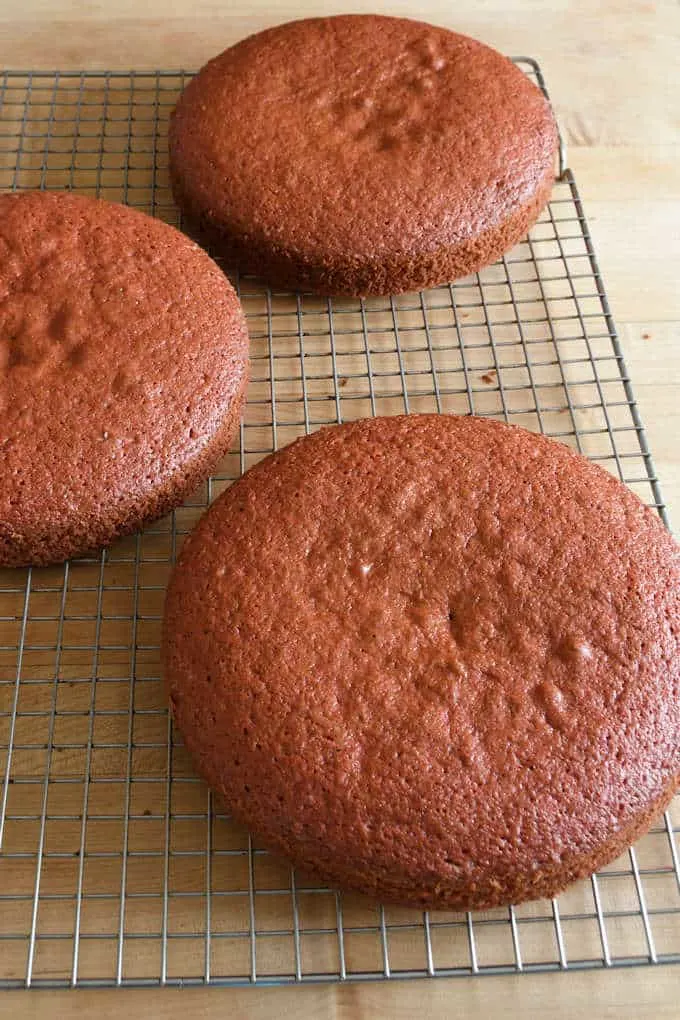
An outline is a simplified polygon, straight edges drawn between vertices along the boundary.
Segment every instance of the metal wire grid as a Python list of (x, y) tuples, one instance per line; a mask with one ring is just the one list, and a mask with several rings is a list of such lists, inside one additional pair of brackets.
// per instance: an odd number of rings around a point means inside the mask
[[(254, 279), (236, 277), (252, 336), (252, 383), (238, 442), (215, 475), (181, 510), (95, 557), (41, 570), (0, 572), (0, 768), (4, 775), (0, 821), (0, 987), (94, 985), (269, 983), (538, 971), (680, 962), (680, 871), (677, 843), (679, 799), (631, 852), (558, 899), (469, 915), (396, 909), (320, 888), (256, 845), (248, 834), (215, 809), (169, 722), (159, 674), (158, 650), (163, 591), (178, 544), (206, 506), (233, 479), (271, 450), (320, 425), (403, 411), (471, 412), (503, 418), (562, 439), (614, 472), (666, 517), (573, 176), (563, 159), (551, 205), (528, 237), (499, 263), (477, 275), (425, 293), (377, 300), (331, 300), (273, 292)], [(176, 224), (167, 178), (167, 117), (186, 78), (183, 73), (10, 73), (2, 78), (0, 94), (0, 188), (66, 188), (123, 201)], [(523, 69), (544, 87), (536, 63), (520, 59)]]

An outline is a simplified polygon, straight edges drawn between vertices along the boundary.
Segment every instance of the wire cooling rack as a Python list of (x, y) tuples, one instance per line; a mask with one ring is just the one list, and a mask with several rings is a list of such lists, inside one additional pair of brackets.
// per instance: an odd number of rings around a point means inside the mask
[[(248, 316), (252, 342), (252, 383), (238, 442), (215, 475), (181, 510), (97, 556), (46, 569), (0, 571), (0, 846), (0, 986), (236, 984), (526, 972), (680, 962), (680, 871), (676, 839), (680, 818), (679, 799), (632, 851), (557, 899), (471, 915), (399, 909), (322, 889), (258, 846), (246, 832), (217, 811), (170, 725), (159, 673), (159, 633), (164, 589), (176, 548), (211, 499), (270, 450), (322, 425), (378, 414), (431, 411), (493, 415), (557, 437), (612, 470), (664, 516), (664, 509), (574, 180), (563, 156), (552, 204), (528, 237), (496, 265), (447, 287), (391, 299), (333, 300), (271, 291), (253, 279), (235, 278)], [(135, 206), (178, 224), (168, 185), (166, 138), (168, 115), (185, 81), (184, 73), (11, 73), (0, 76), (0, 189), (71, 188)], [(535, 62), (517, 61), (543, 87)]]

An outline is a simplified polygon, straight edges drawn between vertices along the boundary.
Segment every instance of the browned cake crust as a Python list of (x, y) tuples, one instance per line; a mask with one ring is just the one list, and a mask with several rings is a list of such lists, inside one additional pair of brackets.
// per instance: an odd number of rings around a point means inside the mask
[(0, 560), (2, 566), (53, 563), (97, 548), (174, 508), (204, 479), (227, 449), (236, 429), (247, 379), (248, 337), (237, 296), (222, 272), (202, 250), (174, 228), (126, 207), (77, 196), (36, 193), (0, 196)]
[(175, 719), (198, 769), (238, 819), (300, 867), (330, 882), (390, 900), (436, 908), (481, 908), (550, 895), (616, 857), (667, 804), (680, 775), (680, 562), (678, 549), (654, 512), (609, 474), (554, 441), (488, 419), (414, 416), (364, 421), (316, 433), (259, 464), (218, 500), (186, 543), (168, 591), (163, 640), (164, 667)]
[(394, 293), (431, 286), (468, 274), (494, 261), (524, 235), (548, 200), (554, 175), (557, 135), (552, 111), (537, 87), (506, 57), (468, 37), (416, 21), (376, 16), (340, 16), (291, 22), (245, 39), (208, 63), (186, 89), (175, 110), (170, 128), (170, 165), (175, 198), (194, 224), (238, 266), (283, 286), (326, 293), (360, 295)]

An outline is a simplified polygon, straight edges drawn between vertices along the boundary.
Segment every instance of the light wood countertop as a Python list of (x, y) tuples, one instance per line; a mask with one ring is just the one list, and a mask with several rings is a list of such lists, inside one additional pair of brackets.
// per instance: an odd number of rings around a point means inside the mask
[[(285, 0), (273, 6), (261, 0), (146, 0), (119, 0), (111, 4), (73, 0), (25, 0), (0, 5), (0, 63), (9, 68), (194, 68), (237, 39), (273, 23), (311, 14), (371, 11), (420, 17), (478, 37), (508, 54), (533, 56), (541, 63), (568, 148), (568, 162), (576, 176), (672, 523), (680, 522), (680, 100), (680, 8), (674, 0), (651, 2), (568, 0), (480, 0), (458, 3), (369, 0), (319, 5), (307, 0)], [(656, 1018), (679, 1016), (680, 969), (647, 967), (624, 971), (488, 978), (275, 989), (101, 991), (0, 993), (1, 1014), (18, 1018), (143, 1015), (168, 1019), (186, 1016), (333, 1018), (487, 1017)]]

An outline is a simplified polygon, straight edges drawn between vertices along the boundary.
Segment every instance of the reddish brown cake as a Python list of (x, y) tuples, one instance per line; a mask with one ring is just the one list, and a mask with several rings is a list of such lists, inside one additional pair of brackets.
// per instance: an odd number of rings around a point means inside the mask
[(247, 377), (248, 337), (236, 293), (215, 263), (189, 239), (166, 224), (125, 207), (82, 197), (35, 192), (0, 196), (0, 544), (0, 565), (47, 564), (92, 550), (172, 509), (205, 478), (228, 446), (237, 426)]
[(557, 137), (553, 115), (541, 92), (510, 60), (471, 38), (412, 20), (374, 16), (338, 16), (292, 22), (247, 38), (211, 61), (187, 87), (174, 112), (170, 134), (171, 175), (176, 199), (189, 217), (234, 263), (277, 284), (329, 294), (386, 294), (431, 286), (468, 274), (497, 259), (526, 233), (548, 200), (553, 180)]
[(185, 545), (168, 591), (164, 629), (164, 664), (174, 717), (199, 771), (232, 811), (270, 847), (331, 884), (422, 907), (480, 908), (551, 895), (620, 854), (667, 804), (680, 777), (680, 552), (655, 514), (615, 478), (556, 442), (488, 419), (414, 416), (364, 421), (315, 433), (257, 465), (214, 504)]

